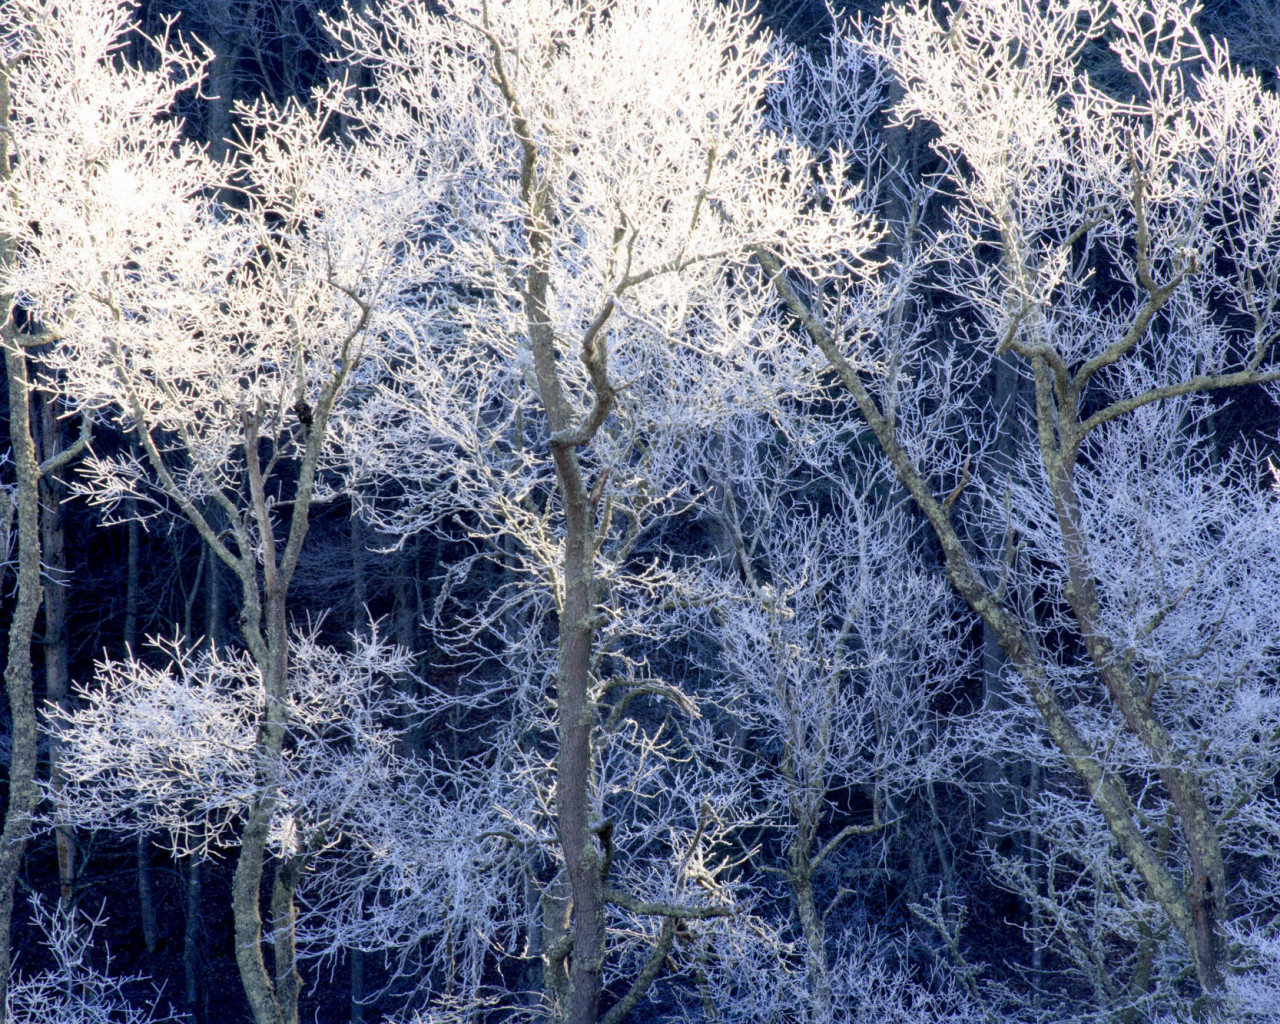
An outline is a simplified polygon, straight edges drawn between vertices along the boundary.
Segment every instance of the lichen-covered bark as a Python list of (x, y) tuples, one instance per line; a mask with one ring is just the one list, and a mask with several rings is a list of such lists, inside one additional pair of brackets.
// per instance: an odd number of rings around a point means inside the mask
[(812, 835), (810, 829), (800, 828), (797, 833), (788, 852), (788, 875), (805, 943), (805, 966), (811, 1006), (809, 1019), (815, 1024), (825, 1024), (832, 1019), (832, 994), (825, 948), (825, 930), (823, 916), (817, 909), (814, 896), (811, 857)]
[[(39, 470), (30, 429), (25, 356), (16, 341), (6, 317), (3, 341), (8, 382), (11, 445), (15, 465), (18, 542), (17, 595), (10, 624), (5, 679), (12, 725), (11, 754), (8, 769), (8, 801), (0, 844), (0, 1024), (4, 1022), (10, 967), (9, 938), (15, 887), (39, 794), (35, 779), (37, 762), (37, 719), (34, 705), (31, 642), (42, 597), (38, 505)], [(4, 256), (5, 240), (0, 239), (0, 261)]]
[[(14, 497), (18, 535), (17, 593), (9, 626), (7, 658), (4, 675), (12, 722), (11, 753), (8, 768), (8, 800), (0, 843), (0, 1024), (6, 1024), (11, 965), (9, 941), (15, 886), (31, 827), (31, 817), (39, 798), (35, 780), (37, 761), (37, 722), (34, 704), (31, 643), (42, 596), (39, 520), (39, 465), (31, 428), (27, 363), (11, 319), (11, 304), (7, 297), (0, 300), (0, 337), (3, 343), (8, 386), (10, 444), (15, 467), (16, 487)], [(10, 178), (9, 132), (10, 97), (8, 69), (0, 65), (0, 186)], [(9, 265), (13, 256), (13, 240), (0, 234), (0, 270)]]

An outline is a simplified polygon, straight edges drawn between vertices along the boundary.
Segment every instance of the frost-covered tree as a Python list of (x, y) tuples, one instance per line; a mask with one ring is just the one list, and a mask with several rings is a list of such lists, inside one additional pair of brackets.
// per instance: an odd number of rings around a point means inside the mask
[(682, 922), (730, 914), (728, 878), (712, 856), (741, 814), (734, 789), (720, 781), (696, 701), (654, 645), (688, 637), (718, 595), (676, 558), (664, 530), (699, 496), (692, 468), (712, 426), (738, 406), (775, 408), (782, 393), (807, 387), (810, 357), (780, 353), (767, 367), (753, 364), (745, 340), (752, 331), (776, 332), (767, 292), (749, 266), (754, 246), (779, 246), (801, 265), (865, 236), (862, 221), (833, 177), (828, 215), (808, 218), (807, 154), (765, 128), (760, 104), (775, 65), (753, 23), (737, 4), (451, 3), (437, 16), (414, 4), (385, 4), (375, 21), (355, 21), (338, 31), (375, 83), (377, 100), (348, 114), (371, 134), (403, 132), (451, 181), (438, 206), (424, 210), (422, 242), (443, 254), (405, 333), (384, 351), (397, 384), (363, 407), (369, 425), (349, 432), (356, 486), (382, 530), (403, 533), (459, 517), (481, 546), (472, 567), (497, 559), (511, 575), (478, 602), (454, 578), (452, 592), (474, 603), (446, 616), (455, 650), (487, 651), (472, 678), (516, 721), (491, 753), (518, 783), (512, 833), (552, 855), (532, 872), (538, 915), (531, 940), (542, 962), (542, 996), (554, 1021), (594, 1022), (605, 984), (621, 993), (604, 1017), (616, 1021), (642, 996), (660, 971)]
[(61, 905), (49, 910), (33, 895), (31, 902), (33, 920), (52, 962), (52, 968), (18, 977), (7, 990), (6, 1019), (16, 1024), (158, 1024), (182, 1019), (171, 1015), (160, 1016), (154, 1005), (149, 1009), (137, 1006), (126, 996), (126, 987), (146, 979), (111, 972), (111, 955), (95, 945), (95, 937), (105, 923), (102, 914), (92, 917), (75, 908)]
[[(215, 164), (180, 137), (181, 124), (170, 115), (175, 95), (197, 83), (201, 66), (190, 53), (157, 39), (158, 68), (128, 66), (120, 52), (129, 17), (127, 5), (106, 0), (78, 5), (10, 4), (15, 45), (25, 45), (11, 125), (19, 161), (11, 168), (2, 222), (12, 250), (4, 284), (16, 305), (60, 340), (46, 360), (69, 407), (106, 418), (137, 442), (133, 448), (89, 457), (78, 489), (109, 510), (130, 507), (185, 517), (241, 584), (240, 631), (257, 671), (265, 703), (253, 750), (258, 782), (242, 809), (233, 897), (239, 967), (257, 1021), (294, 1020), (299, 984), (290, 936), (296, 876), (287, 849), (273, 882), (274, 982), (264, 966), (259, 895), (271, 829), (278, 816), (280, 766), (290, 734), (288, 595), (317, 493), (332, 458), (330, 418), (358, 363), (383, 301), (411, 265), (394, 251), (433, 175), (389, 148), (336, 147), (324, 138), (323, 102), (314, 109), (256, 107), (242, 112), (241, 171)], [(223, 185), (242, 197), (233, 209), (217, 200)]]
[[(79, 440), (61, 451), (37, 452), (32, 425), (32, 378), (27, 349), (58, 344), (60, 337), (24, 315), (22, 290), (15, 280), (17, 268), (31, 255), (30, 236), (38, 227), (28, 201), (31, 193), (53, 183), (41, 158), (48, 140), (57, 133), (41, 115), (47, 103), (55, 118), (77, 107), (69, 92), (78, 84), (69, 74), (78, 56), (103, 53), (126, 20), (123, 10), (103, 11), (96, 22), (66, 24), (52, 5), (11, 3), (0, 7), (0, 183), (6, 199), (0, 206), (0, 330), (5, 354), (10, 442), (16, 483), (6, 491), (5, 538), (9, 544), (11, 523), (17, 532), (13, 614), (10, 620), (5, 675), (11, 726), (5, 819), (0, 849), (0, 1019), (7, 1019), (9, 1008), (10, 957), (9, 940), (14, 891), (39, 793), (36, 778), (40, 726), (33, 694), (31, 646), (42, 595), (41, 484), (87, 448), (89, 419), (84, 416)], [(98, 84), (123, 90), (120, 103), (101, 127), (106, 134), (136, 116), (147, 116), (164, 107), (195, 64), (187, 52), (174, 51), (165, 70), (172, 80), (157, 83), (152, 93), (129, 91), (130, 75), (113, 75)]]
[[(318, 642), (315, 628), (291, 634), (284, 717), (288, 723), (286, 742), (264, 782), (260, 734), (266, 722), (268, 702), (252, 655), (188, 650), (178, 643), (160, 644), (150, 657), (160, 668), (135, 659), (102, 662), (86, 706), (68, 716), (58, 732), (67, 753), (59, 819), (82, 828), (164, 836), (177, 855), (206, 857), (242, 842), (243, 823), (270, 785), (272, 806), (265, 844), (276, 861), (270, 940), (285, 961), (355, 945), (341, 928), (341, 905), (361, 897), (364, 889), (349, 886), (351, 862), (367, 854), (375, 860), (386, 854), (385, 829), (370, 826), (380, 816), (415, 824), (426, 817), (416, 802), (418, 767), (397, 748), (404, 724), (415, 709), (394, 686), (411, 662), (408, 652), (393, 648), (376, 634), (356, 641), (351, 652), (339, 652)], [(298, 929), (295, 895), (309, 911)]]
[[(1280, 320), (1280, 192), (1264, 170), (1280, 158), (1280, 107), (1170, 0), (971, 0), (942, 17), (924, 1), (894, 7), (871, 40), (848, 27), (822, 59), (773, 47), (740, 5), (705, 2), (390, 2), (329, 27), (362, 86), (334, 83), (305, 105), (241, 107), (229, 164), (183, 143), (167, 111), (199, 65), (160, 39), (160, 73), (119, 60), (120, 4), (13, 4), (22, 62), (48, 77), (45, 104), (16, 104), (3, 219), (5, 292), (24, 319), (59, 337), (51, 358), (65, 402), (114, 423), (137, 447), (92, 456), (79, 489), (103, 507), (185, 517), (241, 584), (243, 653), (172, 649), (158, 662), (105, 662), (88, 707), (68, 724), (68, 822), (167, 830), (178, 844), (238, 844), (234, 899), (238, 965), (258, 1024), (297, 1019), (296, 941), (318, 954), (384, 952), (396, 983), (416, 981), (430, 1020), (524, 1015), (615, 1024), (651, 997), (717, 1020), (956, 1019), (1047, 1013), (1159, 1017), (1195, 1000), (1264, 1015), (1271, 974), (1238, 977), (1273, 949), (1275, 648), (1280, 605), (1275, 509), (1250, 451), (1226, 452), (1211, 434), (1215, 392), (1277, 380), (1273, 342)], [(977, 754), (1036, 761), (1041, 782), (994, 827), (1036, 839), (989, 858), (993, 877), (1031, 908), (1025, 928), (1089, 1005), (1036, 1009), (1056, 991), (1039, 974), (1020, 1010), (1012, 986), (979, 985), (960, 948), (958, 892), (913, 906), (944, 947), (938, 976), (884, 952), (818, 898), (854, 843), (881, 843), (896, 810)], [(394, 702), (373, 691), (403, 662), (374, 641), (341, 658), (290, 627), (289, 598), (313, 506), (342, 487), (386, 536), (430, 530), (467, 553), (445, 568), (431, 627), (463, 677), (419, 706), (440, 741), (414, 762), (394, 750)], [(961, 694), (979, 621), (1004, 647), (1012, 705), (965, 719)], [(896, 90), (896, 118), (935, 133), (936, 175), (912, 181), (883, 106)], [(258, 910), (269, 855), (275, 860), (269, 926)], [(856, 792), (869, 802), (867, 821), (834, 816)], [(1014, 383), (993, 403), (984, 385), (995, 366)]]
[[(739, 585), (717, 609), (715, 699), (733, 711), (747, 786), (757, 791), (765, 809), (761, 824), (779, 833), (781, 866), (762, 857), (756, 866), (784, 877), (799, 928), (805, 976), (805, 1018), (819, 1023), (841, 1018), (858, 993), (842, 984), (855, 978), (832, 954), (849, 945), (850, 935), (827, 935), (831, 911), (856, 894), (837, 867), (846, 843), (875, 843), (935, 782), (955, 783), (970, 749), (952, 740), (963, 733), (961, 715), (944, 727), (934, 709), (955, 701), (955, 691), (972, 666), (965, 655), (964, 630), (945, 580), (922, 565), (912, 526), (901, 507), (885, 507), (874, 496), (886, 483), (873, 467), (839, 457), (842, 445), (816, 442), (812, 421), (803, 445), (779, 444), (770, 420), (741, 420), (724, 433), (719, 461), (706, 469), (723, 501), (714, 518), (728, 536)], [(870, 812), (854, 822), (836, 807), (854, 791)]]
[[(1106, 926), (1089, 953), (1111, 974), (1098, 1002), (1127, 1013), (1151, 1001), (1168, 1007), (1198, 993), (1214, 1005), (1234, 967), (1225, 933), (1266, 917), (1234, 894), (1274, 858), (1274, 848), (1246, 837), (1276, 829), (1265, 746), (1270, 742), (1277, 614), (1275, 511), (1258, 492), (1256, 460), (1247, 451), (1224, 455), (1207, 436), (1208, 395), (1277, 380), (1274, 342), (1279, 328), (1280, 194), (1266, 173), (1280, 145), (1280, 104), (1256, 79), (1233, 70), (1222, 47), (1196, 33), (1190, 8), (1173, 1), (1017, 3), (973, 0), (938, 17), (927, 4), (908, 4), (887, 15), (880, 49), (904, 90), (897, 116), (934, 126), (943, 175), (932, 203), (940, 210), (915, 290), (922, 313), (931, 306), (925, 273), (941, 294), (932, 320), (903, 321), (828, 276), (816, 287), (763, 247), (758, 256), (807, 339), (824, 353), (892, 469), (932, 528), (953, 586), (997, 638), (1052, 747), (1034, 750), (1054, 770), (1071, 769), (1085, 788), (1070, 805), (1046, 794), (1035, 821), (1055, 862), (1027, 874), (1036, 899), (1097, 900), (1088, 915)], [(1028, 403), (992, 404), (979, 384), (995, 361), (1009, 361), (1027, 381)], [(1106, 42), (1118, 67), (1100, 79), (1092, 46)], [(1197, 985), (1189, 989), (1179, 969), (1153, 973), (1153, 962), (1170, 957), (1189, 967)], [(1019, 438), (1012, 459), (992, 442), (1007, 431)], [(1125, 978), (1113, 973), (1118, 956), (1134, 968)]]

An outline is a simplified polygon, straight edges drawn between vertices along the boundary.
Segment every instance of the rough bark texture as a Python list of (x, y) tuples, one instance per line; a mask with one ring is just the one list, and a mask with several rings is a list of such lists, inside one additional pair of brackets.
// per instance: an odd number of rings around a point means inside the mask
[(39, 794), (35, 781), (37, 762), (37, 721), (34, 703), (31, 646), (37, 614), (42, 599), (38, 500), (39, 472), (29, 421), (26, 360), (6, 324), (4, 339), (10, 413), (10, 433), (17, 480), (18, 570), (18, 591), (10, 626), (5, 679), (12, 724), (11, 755), (8, 774), (9, 797), (0, 844), (0, 1024), (4, 1021), (10, 970), (9, 938), (15, 887)]
[(811, 852), (812, 835), (810, 829), (800, 828), (797, 833), (788, 852), (788, 874), (805, 943), (805, 965), (810, 998), (810, 1021), (814, 1024), (825, 1024), (832, 1019), (832, 994), (825, 948), (825, 929), (822, 915), (817, 910), (813, 890)]
[(283, 1021), (287, 1024), (298, 1024), (298, 1005), (301, 992), (301, 977), (298, 969), (295, 942), (296, 909), (294, 898), (305, 861), (304, 856), (292, 856), (278, 864), (273, 878), (271, 899), (274, 954), (275, 988)]
[[(0, 307), (0, 326), (8, 380), (9, 428), (16, 480), (15, 504), (18, 533), (17, 594), (10, 623), (5, 678), (12, 723), (11, 754), (8, 773), (9, 798), (0, 841), (0, 1024), (6, 1024), (11, 964), (9, 943), (15, 884), (30, 831), (32, 813), (39, 799), (35, 780), (37, 761), (37, 722), (34, 704), (31, 642), (42, 597), (39, 522), (39, 467), (32, 433), (28, 399), (28, 374), (25, 354), (18, 345), (8, 299)], [(10, 179), (8, 122), (10, 107), (8, 70), (0, 65), (0, 183)], [(0, 267), (7, 266), (12, 258), (12, 239), (0, 234)]]
[[(563, 1012), (565, 1024), (594, 1024), (601, 991), (605, 943), (604, 882), (591, 822), (592, 741), (597, 722), (595, 708), (590, 699), (590, 666), (596, 609), (594, 512), (573, 446), (552, 442), (552, 450), (565, 511), (566, 524), (565, 555), (560, 611), (557, 687), (557, 825), (571, 892), (572, 948), (568, 963), (568, 1003)], [(539, 268), (530, 272), (528, 321), (539, 387), (553, 436), (572, 427), (555, 364), (555, 336), (546, 312), (547, 273)]]
[(0, 844), (0, 1024), (6, 1019), (5, 1005), (10, 975), (9, 933), (14, 901), (14, 885), (20, 869), (39, 793), (35, 781), (37, 762), (37, 722), (33, 693), (32, 638), (41, 599), (38, 493), (39, 472), (28, 413), (26, 360), (6, 323), (4, 339), (10, 413), (10, 433), (17, 480), (18, 574), (17, 597), (10, 622), (5, 679), (12, 724), (12, 739), (8, 778), (9, 797)]

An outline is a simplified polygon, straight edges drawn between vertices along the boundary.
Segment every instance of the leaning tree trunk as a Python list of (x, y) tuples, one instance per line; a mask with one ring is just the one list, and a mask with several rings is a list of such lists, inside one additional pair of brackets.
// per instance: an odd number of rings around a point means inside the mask
[(894, 470), (929, 523), (941, 549), (950, 583), (997, 638), (1009, 661), (1022, 678), (1052, 741), (1084, 784), (1118, 846), (1189, 949), (1198, 979), (1211, 1003), (1219, 996), (1223, 978), (1219, 932), (1224, 875), (1214, 824), (1186, 753), (1178, 749), (1130, 680), (1096, 625), (1098, 605), (1079, 522), (1070, 470), (1079, 439), (1072, 409), (1054, 400), (1049, 372), (1042, 358), (1036, 360), (1037, 425), (1069, 566), (1067, 597), (1090, 659), (1130, 728), (1160, 766), (1159, 775), (1177, 811), (1192, 862), (1191, 886), (1184, 888), (1139, 826), (1140, 816), (1122, 779), (1105, 769), (1096, 749), (1080, 734), (1057, 695), (1037, 646), (1013, 610), (978, 574), (952, 522), (949, 504), (937, 498), (898, 439), (894, 423), (881, 409), (855, 369), (845, 358), (829, 328), (791, 285), (776, 254), (759, 248), (755, 255), (782, 299), (848, 390)]

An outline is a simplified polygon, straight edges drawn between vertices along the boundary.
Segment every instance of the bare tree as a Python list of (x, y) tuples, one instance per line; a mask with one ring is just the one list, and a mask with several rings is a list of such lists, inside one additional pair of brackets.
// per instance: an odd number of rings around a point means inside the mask
[[(0, 1020), (8, 1019), (11, 971), (9, 940), (14, 891), (39, 795), (36, 780), (39, 723), (34, 702), (31, 651), (36, 618), (43, 596), (40, 504), (44, 484), (88, 447), (88, 422), (85, 418), (78, 441), (65, 448), (49, 442), (42, 453), (37, 450), (31, 412), (31, 377), (26, 349), (56, 341), (56, 337), (14, 316), (22, 288), (14, 282), (16, 266), (29, 254), (30, 194), (50, 183), (41, 164), (42, 104), (49, 103), (58, 112), (71, 86), (63, 79), (74, 56), (58, 52), (53, 40), (61, 27), (50, 4), (7, 5), (0, 13), (0, 182), (7, 196), (0, 218), (0, 320), (8, 385), (9, 430), (16, 480), (12, 493), (5, 496), (16, 516), (6, 516), (6, 544), (14, 517), (17, 528), (16, 600), (10, 622), (5, 676), (12, 726), (8, 786), (9, 796), (0, 848)], [(117, 10), (100, 28), (108, 37), (122, 25), (122, 14)]]
[[(945, 732), (929, 710), (950, 699), (972, 666), (965, 653), (964, 631), (945, 581), (921, 565), (912, 527), (900, 507), (882, 507), (873, 496), (883, 485), (874, 468), (841, 461), (834, 436), (817, 443), (811, 421), (805, 445), (777, 445), (768, 420), (742, 423), (727, 437), (716, 490), (725, 497), (717, 516), (731, 538), (743, 587), (737, 597), (719, 606), (720, 627), (714, 635), (723, 668), (723, 690), (718, 699), (739, 718), (744, 762), (767, 812), (761, 818), (782, 833), (785, 852), (780, 870), (788, 885), (802, 936), (809, 1020), (828, 1023), (855, 995), (834, 982), (826, 926), (833, 906), (856, 893), (837, 882), (832, 898), (822, 899), (824, 869), (830, 875), (845, 844), (878, 836), (935, 782), (957, 782), (974, 747), (963, 735), (964, 718), (955, 713)], [(865, 819), (837, 825), (836, 793), (858, 791), (871, 807)]]
[(158, 1024), (182, 1019), (172, 1015), (160, 1015), (156, 1005), (146, 1010), (133, 1005), (124, 991), (129, 985), (146, 980), (136, 976), (110, 973), (110, 956), (103, 956), (104, 966), (96, 965), (95, 935), (106, 922), (102, 915), (92, 917), (77, 909), (61, 903), (52, 910), (46, 909), (34, 895), (31, 902), (34, 921), (53, 962), (51, 969), (17, 979), (7, 992), (6, 1019), (18, 1024)]
[[(103, 0), (57, 36), (30, 61), (57, 81), (99, 76), (24, 123), (22, 161), (8, 164), (6, 295), (60, 337), (49, 361), (67, 403), (118, 423), (138, 448), (91, 457), (77, 488), (108, 509), (183, 516), (240, 583), (244, 652), (168, 650), (167, 665), (103, 663), (100, 691), (67, 728), (68, 822), (168, 830), (180, 848), (238, 843), (234, 904), (238, 961), (257, 1024), (296, 1022), (300, 955), (382, 954), (397, 984), (412, 979), (433, 1020), (536, 1014), (562, 1024), (616, 1024), (659, 991), (709, 1020), (1032, 1019), (1051, 1013), (966, 962), (958, 886), (919, 896), (889, 953), (839, 917), (848, 879), (826, 880), (861, 844), (885, 851), (894, 816), (977, 755), (1037, 762), (1044, 780), (994, 827), (1037, 836), (1013, 857), (991, 852), (992, 875), (1033, 909), (1025, 928), (1093, 998), (1080, 1018), (1180, 1013), (1187, 1002), (1263, 1015), (1271, 973), (1233, 977), (1273, 948), (1275, 670), (1280, 601), (1274, 498), (1259, 492), (1257, 457), (1211, 444), (1212, 392), (1280, 380), (1271, 349), (1280, 319), (1280, 190), (1260, 169), (1280, 159), (1280, 105), (1201, 36), (1175, 0), (971, 0), (940, 21), (924, 1), (893, 9), (872, 41), (848, 26), (822, 61), (774, 48), (741, 6), (700, 2), (401, 2), (329, 26), (369, 89), (332, 85), (304, 105), (240, 107), (234, 161), (216, 165), (163, 117), (179, 85), (112, 62), (121, 8)], [(429, 530), (468, 552), (445, 569), (430, 626), (463, 677), (413, 708), (449, 734), (418, 760), (395, 751), (396, 698), (377, 681), (405, 662), (371, 638), (338, 656), (290, 624), (289, 600), (312, 507), (344, 488), (385, 538)], [(959, 694), (980, 622), (1005, 649), (1011, 702), (966, 718)], [(897, 117), (936, 131), (937, 178), (914, 181), (878, 132), (895, 88)], [(924, 929), (939, 955), (927, 987), (905, 967)], [(835, 817), (836, 793), (866, 796), (865, 818)], [(1087, 60), (1105, 36), (1119, 70), (1098, 77)], [(1021, 376), (989, 402), (992, 361)], [(274, 863), (269, 926), (258, 909), (269, 857)], [(158, 43), (189, 82), (197, 62)], [(928, 716), (946, 703), (946, 734)]]
[[(754, 24), (736, 4), (483, 3), (449, 5), (441, 18), (408, 4), (386, 5), (376, 21), (345, 26), (350, 48), (373, 75), (379, 102), (352, 115), (379, 130), (414, 131), (422, 149), (453, 175), (447, 202), (423, 216), (448, 259), (389, 368), (402, 384), (365, 408), (371, 428), (351, 435), (354, 485), (381, 484), (383, 497), (365, 496), (381, 530), (404, 533), (461, 513), (477, 539), (493, 543), (476, 558), (503, 558), (515, 574), (512, 583), (467, 613), (458, 638), (498, 649), (495, 692), (529, 679), (536, 741), (516, 746), (518, 770), (549, 817), (523, 824), (531, 836), (554, 836), (555, 867), (541, 884), (538, 933), (548, 1014), (556, 1021), (593, 1022), (616, 956), (635, 966), (604, 1020), (617, 1021), (646, 993), (684, 921), (724, 916), (733, 909), (708, 855), (739, 816), (725, 790), (691, 770), (676, 788), (653, 789), (663, 754), (660, 705), (671, 700), (684, 717), (698, 709), (676, 679), (652, 669), (644, 652), (651, 637), (690, 631), (692, 618), (678, 612), (714, 600), (668, 558), (659, 532), (696, 494), (688, 462), (735, 399), (769, 406), (786, 387), (747, 365), (740, 378), (723, 370), (743, 336), (761, 325), (765, 291), (740, 284), (754, 245), (780, 245), (802, 262), (863, 230), (833, 181), (834, 208), (851, 216), (804, 220), (808, 184), (783, 170), (808, 158), (762, 127), (760, 102), (773, 66)], [(664, 828), (686, 836), (684, 851), (646, 857)], [(543, 725), (542, 693), (553, 684), (554, 718)], [(733, 223), (712, 212), (716, 203), (740, 208)], [(776, 376), (806, 371), (779, 357)], [(676, 899), (701, 879), (706, 897)]]
[[(1207, 1004), (1219, 1003), (1229, 967), (1223, 925), (1249, 909), (1228, 904), (1234, 873), (1259, 854), (1233, 837), (1230, 822), (1246, 805), (1267, 816), (1263, 790), (1226, 751), (1240, 725), (1225, 705), (1272, 669), (1272, 644), (1250, 638), (1247, 670), (1225, 630), (1273, 620), (1277, 591), (1265, 571), (1230, 614), (1221, 609), (1223, 578), (1271, 564), (1273, 548), (1215, 547), (1221, 536), (1243, 536), (1267, 518), (1250, 496), (1248, 458), (1214, 478), (1215, 521), (1177, 519), (1209, 483), (1192, 472), (1204, 448), (1197, 425), (1204, 407), (1183, 397), (1275, 381), (1280, 201), (1274, 183), (1256, 173), (1280, 144), (1280, 105), (1252, 79), (1230, 69), (1224, 51), (1197, 35), (1185, 6), (1172, 2), (1009, 4), (974, 0), (938, 20), (926, 4), (904, 6), (887, 18), (883, 53), (906, 90), (898, 115), (933, 123), (944, 165), (946, 227), (933, 238), (933, 271), (959, 310), (940, 346), (930, 332), (911, 332), (854, 297), (834, 306), (786, 270), (786, 260), (762, 248), (759, 259), (806, 336), (827, 357), (899, 479), (933, 529), (953, 586), (997, 636), (1060, 756), (1080, 778), (1108, 833), (1185, 948)], [(975, 384), (988, 359), (1013, 354), (1035, 387), (1017, 462), (1009, 468), (987, 448), (1002, 410), (986, 407)], [(1123, 98), (1096, 85), (1081, 61), (1086, 46), (1104, 34), (1128, 77)], [(875, 340), (886, 372), (869, 373), (850, 357), (855, 336)], [(1250, 701), (1257, 729), (1267, 734), (1265, 704)], [(966, 539), (980, 534), (1000, 541), (975, 551)], [(1138, 988), (1150, 980), (1138, 956)]]
[(244, 208), (233, 212), (211, 200), (220, 173), (203, 152), (180, 141), (180, 123), (165, 117), (177, 92), (195, 82), (200, 67), (191, 54), (157, 39), (162, 67), (153, 73), (116, 62), (127, 12), (120, 4), (105, 2), (70, 8), (34, 4), (29, 22), (36, 47), (26, 61), (47, 78), (41, 107), (32, 107), (23, 126), (24, 157), (9, 187), (21, 199), (5, 222), (15, 245), (8, 285), (27, 311), (63, 339), (48, 360), (69, 405), (113, 420), (138, 441), (136, 451), (90, 457), (78, 487), (96, 503), (183, 515), (241, 583), (241, 634), (259, 672), (267, 707), (256, 739), (260, 782), (245, 810), (233, 889), (238, 963), (257, 1021), (294, 1021), (299, 984), (292, 944), (293, 891), (300, 866), (286, 854), (273, 874), (274, 981), (264, 965), (259, 893), (277, 800), (278, 765), (288, 737), (288, 594), (329, 452), (329, 419), (358, 362), (381, 295), (394, 287), (393, 247), (404, 234), (404, 189), (418, 197), (431, 183), (386, 151), (369, 160), (325, 142), (322, 117), (264, 106), (243, 110), (245, 156), (254, 173), (233, 183), (245, 194)]

